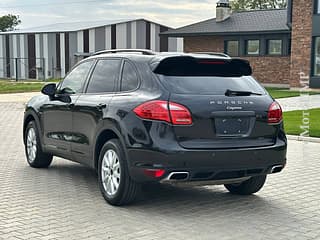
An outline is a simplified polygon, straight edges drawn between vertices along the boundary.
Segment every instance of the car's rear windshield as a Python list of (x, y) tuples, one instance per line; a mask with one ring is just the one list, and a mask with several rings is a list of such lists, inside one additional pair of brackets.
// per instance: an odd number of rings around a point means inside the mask
[(224, 95), (228, 89), (234, 91), (242, 91), (251, 92), (263, 95), (267, 94), (264, 89), (253, 77), (249, 76), (235, 77), (197, 76), (169, 76), (157, 74), (160, 80), (170, 92), (180, 94), (213, 95)]

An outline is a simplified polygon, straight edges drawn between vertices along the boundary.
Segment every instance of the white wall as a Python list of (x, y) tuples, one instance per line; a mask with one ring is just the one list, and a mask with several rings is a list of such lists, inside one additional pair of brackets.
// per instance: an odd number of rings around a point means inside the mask
[(3, 78), (5, 75), (5, 69), (4, 65), (5, 59), (4, 60), (5, 56), (4, 45), (4, 40), (5, 36), (4, 35), (0, 35), (0, 78)]
[(117, 24), (116, 27), (116, 48), (120, 49), (124, 49), (127, 48), (127, 27), (126, 23), (122, 23), (124, 24)]
[(20, 36), (20, 57), (22, 58), (21, 61), (20, 67), (21, 69), (21, 74), (20, 72), (21, 76), (20, 75), (21, 79), (25, 79), (27, 76), (26, 72), (27, 70), (26, 64), (28, 60), (27, 59), (23, 59), (27, 57), (25, 53), (26, 53), (25, 44), (25, 36), (26, 35), (22, 34)]
[(82, 53), (84, 52), (84, 38), (83, 31), (78, 31), (77, 34), (77, 52)]
[(177, 38), (177, 52), (184, 52), (184, 39), (182, 38)]
[(136, 21), (133, 21), (131, 24), (131, 47), (132, 49), (136, 49), (137, 47), (137, 25)]
[(111, 26), (106, 26), (105, 29), (105, 47), (107, 50), (111, 49)]
[(156, 48), (156, 38), (160, 36), (156, 36), (156, 25), (152, 23), (150, 25), (150, 49), (154, 51), (158, 50)]
[(44, 63), (44, 69), (45, 67), (44, 71), (45, 79), (48, 79), (49, 75), (48, 76), (49, 68), (49, 47), (48, 38), (48, 34), (43, 34), (43, 57), (45, 62)]
[[(18, 51), (17, 47), (19, 46), (17, 46), (18, 42), (17, 39), (17, 35), (12, 35), (12, 57), (14, 58), (18, 58)], [(16, 76), (16, 60), (14, 59), (10, 61), (13, 63), (13, 72), (11, 72), (12, 79), (13, 78), (17, 77)]]
[(95, 29), (90, 29), (89, 32), (89, 52), (91, 53), (95, 52)]
[(60, 55), (61, 63), (61, 75), (62, 79), (64, 77), (66, 72), (65, 71), (65, 35), (64, 33), (60, 33), (60, 53), (61, 57)]
[[(41, 62), (40, 57), (41, 59), (41, 53), (40, 38), (40, 34), (35, 34), (35, 46), (36, 62), (36, 68), (40, 68), (41, 66)], [(36, 71), (36, 78), (39, 79), (40, 77), (37, 69)]]

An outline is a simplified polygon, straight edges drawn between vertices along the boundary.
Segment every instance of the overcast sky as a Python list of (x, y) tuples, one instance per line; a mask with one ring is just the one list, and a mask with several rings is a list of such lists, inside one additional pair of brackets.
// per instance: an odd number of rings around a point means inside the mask
[(198, 21), (215, 17), (215, 7), (217, 0), (163, 0), (159, 1), (145, 0), (56, 0), (0, 0), (0, 16), (8, 13), (19, 15), (23, 23), (18, 27), (21, 29), (55, 23), (82, 21), (90, 21), (116, 19), (122, 19), (143, 18), (173, 27), (177, 27), (193, 23)]

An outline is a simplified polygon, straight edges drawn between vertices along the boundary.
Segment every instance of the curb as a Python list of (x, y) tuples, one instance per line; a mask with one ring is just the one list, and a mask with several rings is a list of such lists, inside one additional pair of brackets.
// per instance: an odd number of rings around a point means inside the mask
[(303, 141), (307, 142), (320, 143), (320, 138), (308, 137), (299, 136), (291, 135), (287, 135), (287, 138), (288, 140)]

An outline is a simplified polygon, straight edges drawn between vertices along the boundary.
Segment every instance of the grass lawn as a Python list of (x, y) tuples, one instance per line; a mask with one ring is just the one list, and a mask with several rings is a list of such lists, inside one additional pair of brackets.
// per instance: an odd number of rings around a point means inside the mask
[(42, 87), (46, 84), (50, 82), (57, 82), (61, 79), (53, 79), (47, 82), (34, 81), (30, 82), (27, 81), (23, 82), (19, 82), (3, 80), (0, 80), (0, 94), (3, 93), (12, 93), (31, 92), (40, 91)]
[[(269, 88), (267, 87), (266, 89), (273, 98), (282, 98), (293, 97), (300, 96), (300, 92), (298, 91), (293, 91), (288, 89), (282, 88)], [(310, 92), (308, 93), (312, 95), (316, 94), (320, 94), (320, 92)]]
[[(303, 111), (289, 111), (291, 112), (285, 112), (283, 113), (286, 133), (290, 135), (300, 135), (300, 134), (305, 131), (299, 127), (304, 124), (302, 123), (304, 115)], [(316, 109), (304, 110), (305, 113), (308, 112), (310, 113), (309, 120), (310, 118), (310, 129), (309, 129), (311, 138), (312, 137), (320, 137), (320, 108)]]

